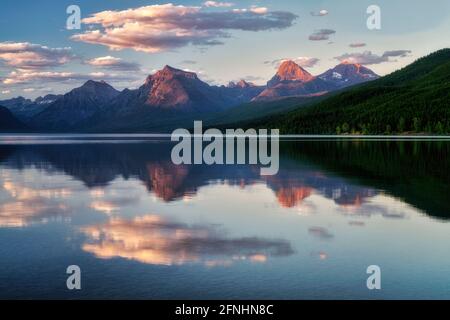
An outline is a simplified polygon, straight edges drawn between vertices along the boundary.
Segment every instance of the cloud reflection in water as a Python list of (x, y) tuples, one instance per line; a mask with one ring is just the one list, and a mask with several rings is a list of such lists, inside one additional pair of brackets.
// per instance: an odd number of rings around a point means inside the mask
[(59, 219), (64, 217), (70, 211), (69, 206), (62, 201), (71, 195), (71, 190), (64, 188), (50, 188), (40, 189), (23, 186), (10, 180), (5, 180), (1, 187), (4, 195), (8, 198), (0, 203), (0, 227), (9, 227), (13, 228), (24, 227), (36, 222), (43, 223), (51, 219)]
[(269, 257), (280, 257), (292, 255), (294, 251), (290, 243), (284, 240), (276, 240), (254, 237), (248, 237), (232, 238), (211, 226), (193, 226), (168, 220), (157, 215), (146, 215), (131, 219), (113, 218), (103, 224), (84, 227), (80, 230), (87, 236), (88, 240), (83, 246), (83, 250), (91, 253), (100, 258), (107, 259), (118, 257), (138, 261), (142, 263), (158, 265), (180, 265), (188, 263), (200, 263), (206, 266), (229, 265), (238, 260), (248, 260), (261, 263), (266, 262)]

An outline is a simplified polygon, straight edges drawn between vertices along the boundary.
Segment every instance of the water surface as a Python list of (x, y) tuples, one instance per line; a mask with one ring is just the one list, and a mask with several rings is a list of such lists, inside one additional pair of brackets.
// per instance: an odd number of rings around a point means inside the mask
[[(171, 144), (162, 137), (130, 136), (114, 136), (106, 137), (99, 136), (1, 137), (0, 151), (0, 298), (20, 298), (231, 299), (376, 299), (430, 298), (450, 299), (450, 141), (402, 141), (312, 140), (281, 142), (280, 172), (276, 176), (262, 177), (258, 166), (175, 166), (170, 159)], [(369, 291), (366, 286), (366, 267), (375, 264), (382, 268), (382, 291)], [(82, 291), (66, 290), (66, 267), (75, 264), (82, 269)]]

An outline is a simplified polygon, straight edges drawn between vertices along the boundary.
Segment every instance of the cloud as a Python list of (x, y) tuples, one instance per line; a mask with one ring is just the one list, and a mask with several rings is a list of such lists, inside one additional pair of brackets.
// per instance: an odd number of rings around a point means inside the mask
[(316, 30), (314, 33), (309, 36), (309, 40), (314, 41), (318, 41), (329, 40), (330, 35), (332, 35), (336, 33), (336, 31), (331, 29), (319, 29), (321, 30)]
[(282, 240), (274, 240), (252, 237), (231, 238), (211, 226), (193, 226), (166, 219), (157, 215), (147, 215), (129, 220), (121, 218), (112, 218), (105, 224), (89, 226), (80, 229), (88, 238), (88, 242), (83, 245), (83, 250), (91, 253), (100, 258), (107, 259), (118, 257), (138, 261), (142, 263), (157, 265), (180, 265), (188, 263), (200, 263), (208, 266), (229, 265), (239, 260), (248, 260), (252, 262), (264, 262), (270, 257), (279, 257), (292, 255), (294, 251), (289, 242)]
[(348, 46), (352, 48), (358, 48), (367, 46), (366, 45), (366, 43), (353, 43)]
[(228, 32), (233, 30), (250, 31), (278, 30), (290, 27), (299, 16), (285, 11), (268, 11), (267, 8), (255, 7), (244, 9), (217, 12), (203, 11), (202, 7), (194, 7), (169, 4), (163, 5), (153, 5), (120, 11), (104, 11), (96, 13), (87, 18), (83, 19), (83, 23), (91, 27), (98, 28), (71, 36), (73, 40), (106, 46), (112, 50), (122, 50), (128, 48), (138, 51), (153, 53), (174, 49), (190, 45), (210, 46), (223, 44), (222, 40), (230, 37)]
[(269, 64), (277, 68), (278, 68), (280, 64), (286, 61), (291, 60), (298, 64), (299, 65), (304, 68), (310, 68), (315, 66), (320, 60), (320, 59), (312, 57), (298, 57), (296, 58), (290, 59), (290, 58), (271, 60), (273, 61), (265, 61), (264, 64)]
[(226, 7), (231, 7), (235, 5), (234, 3), (228, 2), (223, 2), (211, 1), (207, 1), (202, 4), (206, 7), (213, 7), (217, 8)]
[(265, 7), (251, 6), (250, 11), (257, 14), (264, 14), (268, 13), (268, 8)]
[(312, 57), (299, 57), (295, 59), (294, 58), (294, 62), (303, 67), (310, 68), (315, 66), (320, 60), (320, 59)]
[(391, 51), (388, 51), (384, 52), (383, 56), (386, 57), (406, 57), (413, 51), (409, 50), (395, 50)]
[(29, 93), (30, 92), (34, 92), (35, 90), (35, 88), (27, 88), (23, 89), (23, 91)]
[(120, 210), (121, 209), (126, 206), (135, 205), (140, 201), (139, 197), (135, 196), (120, 197), (116, 197), (110, 200), (106, 199), (98, 199), (102, 196), (95, 197), (94, 195), (95, 200), (90, 203), (89, 207), (95, 210), (109, 215)]
[(188, 64), (192, 65), (197, 64), (197, 61), (191, 60), (184, 60), (180, 63), (183, 64)]
[(352, 220), (354, 221), (350, 221), (347, 223), (351, 226), (354, 226), (361, 227), (365, 226), (365, 222), (361, 221), (360, 221)]
[(329, 11), (324, 9), (322, 10), (321, 10), (318, 12), (311, 12), (311, 15), (314, 16), (325, 16), (329, 14)]
[(365, 51), (361, 53), (346, 53), (342, 55), (334, 58), (341, 62), (356, 63), (364, 65), (371, 65), (378, 64), (395, 61), (390, 59), (394, 57), (405, 57), (412, 52), (409, 50), (395, 50), (393, 51), (387, 51), (380, 55), (375, 54), (370, 51)]
[(107, 69), (125, 71), (139, 71), (141, 66), (137, 63), (123, 61), (121, 58), (118, 58), (110, 56), (103, 56), (105, 57), (100, 57), (96, 58), (86, 61), (86, 63), (92, 66)]
[(268, 13), (268, 8), (264, 7), (259, 7), (254, 5), (249, 8), (251, 9), (233, 9), (232, 12), (237, 13), (245, 13), (250, 12), (258, 14), (264, 14)]
[(263, 80), (265, 80), (265, 78), (260, 76), (255, 76), (249, 75), (251, 76), (246, 76), (241, 78), (241, 80), (243, 80), (247, 82), (255, 82)]
[(0, 92), (3, 94), (8, 94), (12, 92), (9, 90), (4, 90)]
[(21, 70), (19, 71), (13, 71), (8, 75), (2, 79), (2, 84), (9, 85), (31, 83), (35, 82), (39, 83), (44, 82), (59, 82), (75, 80), (79, 80), (86, 81), (91, 79), (96, 80), (125, 81), (129, 80), (136, 79), (136, 75), (130, 75), (116, 74), (100, 72), (96, 72), (85, 74), (70, 72), (30, 71), (32, 72), (26, 71)]
[(12, 67), (24, 69), (33, 69), (60, 66), (72, 60), (74, 56), (71, 52), (71, 48), (51, 48), (37, 44), (33, 44), (26, 42), (21, 43), (15, 42), (0, 42), (0, 60), (3, 60), (6, 65)]
[(0, 228), (6, 227), (11, 228), (23, 227), (35, 223), (46, 223), (50, 221), (60, 219), (66, 217), (71, 213), (71, 209), (64, 204), (66, 199), (71, 196), (71, 191), (64, 188), (53, 187), (48, 189), (36, 188), (32, 188), (7, 180), (5, 180), (0, 187), (6, 197), (0, 204)]
[(309, 234), (310, 234), (315, 237), (323, 240), (327, 240), (332, 238), (335, 236), (329, 232), (326, 228), (318, 227), (312, 227), (308, 229)]

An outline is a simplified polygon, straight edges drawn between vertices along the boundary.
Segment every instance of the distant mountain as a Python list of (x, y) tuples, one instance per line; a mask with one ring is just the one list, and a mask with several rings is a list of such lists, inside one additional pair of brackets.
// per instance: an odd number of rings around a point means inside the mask
[(0, 103), (1, 105), (10, 109), (21, 108), (28, 105), (33, 103), (33, 101), (29, 99), (27, 99), (21, 96), (18, 97), (5, 100), (1, 100)]
[(39, 97), (34, 101), (20, 97), (7, 100), (0, 101), (0, 105), (4, 105), (6, 107), (12, 112), (15, 117), (24, 122), (29, 122), (32, 117), (46, 109), (51, 103), (55, 101), (63, 95), (56, 95), (50, 94), (43, 97)]
[(450, 134), (450, 49), (443, 49), (418, 60), (410, 65), (389, 75), (334, 95), (316, 104), (264, 120), (248, 124), (253, 127), (279, 128), (284, 134), (327, 134), (356, 132), (367, 134), (402, 133), (404, 132)]
[[(318, 77), (314, 76), (292, 61), (284, 61), (273, 78), (267, 82), (267, 86), (258, 86), (243, 80), (232, 82), (227, 86), (213, 86), (199, 79), (195, 73), (181, 70), (168, 66), (147, 77), (143, 85), (137, 89), (118, 91), (105, 82), (90, 81), (64, 95), (48, 95), (38, 98), (34, 101), (20, 97), (3, 101), (5, 106), (19, 119), (29, 125), (43, 131), (57, 131), (132, 132), (136, 131), (141, 132), (167, 130), (193, 119), (202, 119), (210, 121), (216, 115), (221, 118), (213, 123), (221, 122), (225, 119), (249, 120), (249, 116), (256, 118), (278, 111), (291, 109), (296, 98), (309, 98), (301, 101), (302, 105), (309, 99), (352, 85), (377, 78), (376, 74), (364, 67), (357, 65), (340, 65), (326, 72)], [(290, 98), (288, 108), (281, 105), (286, 98)], [(256, 103), (251, 108), (246, 108), (251, 101)]]
[(162, 112), (169, 111), (177, 113), (182, 112), (194, 112), (203, 113), (207, 112), (220, 111), (234, 103), (233, 99), (224, 93), (216, 87), (212, 87), (199, 79), (195, 73), (176, 69), (166, 65), (163, 69), (152, 75), (148, 76), (144, 84), (139, 88), (135, 90), (125, 90), (108, 103), (108, 110), (109, 116), (150, 113), (154, 111)]
[(237, 88), (242, 89), (249, 88), (253, 88), (257, 87), (256, 85), (250, 82), (248, 82), (244, 80), (241, 80), (237, 82), (230, 81), (227, 87), (230, 88)]
[(225, 95), (229, 96), (232, 100), (234, 105), (237, 105), (249, 102), (250, 101), (261, 93), (266, 87), (264, 86), (258, 86), (250, 82), (243, 80), (236, 82), (231, 82), (226, 86), (222, 86), (219, 88)]
[(112, 86), (103, 81), (99, 82), (90, 80), (80, 87), (73, 90), (52, 102), (44, 99), (40, 100), (41, 104), (47, 107), (41, 112), (37, 114), (31, 119), (31, 123), (38, 128), (45, 130), (67, 130), (76, 129), (97, 112), (108, 102), (119, 95), (119, 91), (115, 90)]
[(41, 97), (41, 96), (35, 99), (34, 103), (40, 105), (46, 105), (50, 104), (54, 102), (58, 99), (62, 97), (64, 95), (59, 95), (49, 94), (43, 97)]
[(267, 84), (267, 88), (253, 100), (258, 101), (263, 101), (279, 99), (279, 98), (293, 96), (314, 96), (323, 94), (338, 88), (333, 83), (329, 83), (319, 78), (315, 77), (301, 67), (293, 61), (284, 61), (280, 66), (276, 74)]
[(176, 69), (167, 65), (164, 68), (149, 76), (141, 87), (135, 90), (126, 89), (113, 99), (107, 103), (103, 109), (92, 117), (85, 129), (97, 131), (123, 131), (130, 132), (135, 131), (158, 130), (168, 122), (173, 122), (175, 118), (188, 117), (203, 117), (207, 114), (220, 112), (249, 101), (264, 89), (242, 81), (237, 84), (226, 87), (211, 86), (199, 79), (195, 73)]
[(373, 71), (359, 64), (353, 64), (343, 63), (331, 69), (316, 77), (311, 74), (293, 61), (288, 60), (283, 62), (274, 76), (267, 84), (267, 88), (253, 100), (258, 101), (265, 101), (276, 100), (284, 97), (297, 96), (317, 96), (340, 89), (379, 78)]
[(30, 128), (16, 118), (14, 116), (11, 111), (7, 108), (2, 106), (0, 106), (0, 132), (23, 132), (29, 130)]
[(9, 109), (13, 114), (13, 115), (19, 119), (23, 119), (32, 116), (31, 114), (33, 114), (34, 108), (27, 108), (33, 104), (33, 100), (27, 99), (21, 96), (18, 97), (0, 101), (0, 105), (1, 105)]
[(222, 97), (206, 83), (200, 80), (195, 73), (183, 71), (166, 65), (163, 69), (148, 77), (144, 85), (140, 89), (145, 98), (144, 104), (148, 106), (159, 108), (170, 108), (179, 109), (184, 111), (209, 112), (215, 109), (219, 109), (224, 108), (227, 104), (226, 98)]
[(307, 71), (294, 62), (290, 60), (282, 62), (277, 72), (275, 75), (267, 84), (268, 87), (274, 87), (281, 83), (292, 82), (299, 82), (303, 83), (308, 82), (314, 80), (314, 76), (313, 76)]
[(352, 64), (344, 62), (318, 76), (319, 78), (340, 88), (352, 86), (361, 83), (377, 79), (380, 77), (369, 69), (359, 64)]

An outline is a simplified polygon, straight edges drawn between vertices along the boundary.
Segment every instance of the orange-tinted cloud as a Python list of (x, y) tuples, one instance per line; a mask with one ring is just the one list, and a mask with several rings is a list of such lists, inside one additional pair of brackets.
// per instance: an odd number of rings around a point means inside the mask
[(269, 256), (287, 256), (292, 254), (293, 250), (288, 242), (281, 240), (269, 240), (255, 237), (241, 238), (230, 238), (212, 227), (208, 226), (192, 226), (168, 220), (157, 215), (147, 215), (129, 220), (120, 218), (112, 218), (104, 224), (84, 227), (81, 231), (89, 238), (88, 243), (83, 245), (83, 250), (91, 253), (100, 258), (107, 259), (115, 257), (120, 257), (149, 264), (162, 265), (178, 265), (188, 263), (200, 263), (206, 266), (228, 265), (239, 260), (249, 260), (253, 262), (265, 262)]
[(61, 217), (69, 212), (69, 208), (63, 202), (58, 200), (67, 198), (71, 195), (71, 191), (67, 189), (61, 189), (57, 188), (51, 189), (36, 189), (23, 186), (9, 181), (5, 181), (2, 186), (3, 190), (11, 197), (0, 204), (0, 227), (23, 227), (35, 222), (45, 222), (53, 218)]

